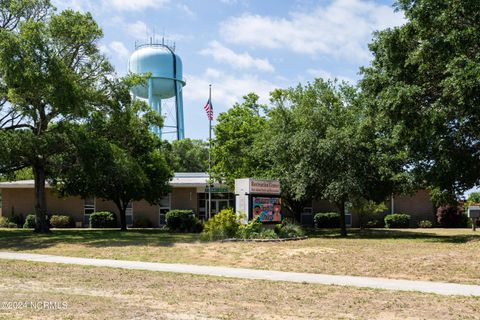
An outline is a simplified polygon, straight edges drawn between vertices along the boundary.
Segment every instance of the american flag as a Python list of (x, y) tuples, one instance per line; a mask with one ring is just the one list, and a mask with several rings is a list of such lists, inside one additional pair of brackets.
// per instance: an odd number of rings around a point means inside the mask
[(205, 110), (208, 118), (210, 121), (213, 120), (213, 107), (211, 102), (211, 98), (209, 98), (209, 99), (204, 107)]

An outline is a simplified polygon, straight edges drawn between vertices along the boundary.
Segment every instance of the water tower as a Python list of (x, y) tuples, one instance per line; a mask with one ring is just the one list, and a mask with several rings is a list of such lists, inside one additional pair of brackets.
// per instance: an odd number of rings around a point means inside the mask
[(147, 99), (151, 108), (162, 115), (162, 100), (175, 97), (175, 101), (174, 112), (164, 115), (164, 124), (163, 131), (157, 127), (151, 129), (160, 137), (166, 133), (176, 133), (176, 138), (179, 140), (184, 138), (183, 90), (186, 83), (182, 77), (182, 62), (179, 56), (174, 53), (175, 48), (166, 44), (162, 39), (162, 43), (152, 43), (136, 45), (135, 50), (129, 58), (128, 67), (129, 72), (136, 74), (140, 74), (151, 73), (146, 85), (137, 86), (131, 89), (131, 93), (137, 98)]

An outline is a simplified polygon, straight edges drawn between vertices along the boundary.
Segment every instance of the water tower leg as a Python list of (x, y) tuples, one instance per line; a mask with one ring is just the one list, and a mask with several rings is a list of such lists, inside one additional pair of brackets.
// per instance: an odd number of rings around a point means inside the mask
[[(151, 108), (160, 115), (161, 115), (160, 104), (160, 99), (159, 99), (153, 95), (153, 79), (149, 77), (148, 82), (148, 103)], [(150, 129), (161, 138), (161, 130), (158, 126), (154, 126)]]
[(180, 140), (185, 138), (184, 127), (184, 123), (183, 102), (183, 93), (182, 86), (178, 84), (176, 86), (176, 116), (177, 136), (177, 140)]
[[(157, 113), (161, 116), (162, 115), (161, 100), (162, 99), (158, 99), (156, 102), (156, 109)], [(156, 130), (156, 132), (160, 139), (162, 138), (162, 130), (157, 125)]]

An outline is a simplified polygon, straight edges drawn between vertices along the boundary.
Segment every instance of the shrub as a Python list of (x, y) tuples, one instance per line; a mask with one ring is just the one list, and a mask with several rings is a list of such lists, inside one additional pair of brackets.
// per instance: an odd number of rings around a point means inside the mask
[(13, 222), (9, 219), (4, 217), (0, 217), (0, 228), (16, 228), (18, 227), (16, 223)]
[(433, 224), (432, 223), (431, 221), (427, 220), (423, 220), (418, 222), (418, 227), (421, 228), (431, 228)]
[(331, 213), (319, 213), (315, 214), (314, 218), (315, 226), (318, 228), (339, 228), (340, 226), (340, 216), (338, 213), (334, 212), (329, 212)]
[(375, 220), (371, 220), (366, 223), (365, 228), (380, 228), (384, 227), (384, 224), (378, 219), (373, 219)]
[(436, 215), (437, 221), (441, 227), (448, 228), (455, 228), (468, 227), (468, 217), (465, 215), (462, 207), (453, 205), (445, 205), (447, 206), (442, 206), (437, 209)]
[(256, 236), (254, 239), (277, 239), (278, 237), (277, 233), (272, 229), (269, 229), (263, 228)]
[(357, 201), (352, 211), (357, 214), (359, 220), (359, 224), (361, 229), (367, 227), (369, 222), (375, 219), (378, 215), (386, 210), (386, 207), (384, 203), (377, 203), (373, 201), (361, 200)]
[(304, 234), (303, 230), (300, 225), (284, 220), (281, 225), (276, 225), (276, 226), (275, 230), (279, 238), (291, 238), (302, 237)]
[(239, 229), (240, 225), (240, 217), (234, 213), (232, 209), (224, 209), (217, 214), (206, 222), (202, 234), (202, 239), (209, 240), (215, 240), (235, 237)]
[(75, 226), (73, 218), (63, 215), (52, 215), (50, 218), (50, 224), (52, 228), (70, 228)]
[(172, 210), (166, 213), (166, 224), (168, 228), (172, 231), (177, 232), (201, 232), (201, 227), (202, 225), (200, 219), (196, 218), (192, 210)]
[(113, 228), (117, 227), (116, 215), (114, 213), (110, 212), (95, 212), (90, 215), (90, 228)]
[(153, 226), (151, 222), (148, 218), (141, 216), (137, 217), (136, 216), (133, 220), (133, 227), (136, 228), (150, 228)]
[(26, 216), (24, 226), (23, 224), (23, 228), (35, 228), (36, 224), (36, 219), (35, 215), (31, 214), (30, 214)]
[(18, 215), (17, 215), (13, 213), (12, 212), (12, 216), (8, 219), (11, 223), (15, 223), (18, 227), (22, 227), (24, 225), (25, 221), (25, 219), (22, 214)]
[(240, 225), (237, 233), (237, 237), (244, 239), (251, 239), (258, 238), (258, 234), (261, 233), (264, 228), (262, 224), (258, 219), (254, 219), (245, 224)]
[(390, 215), (386, 215), (384, 219), (386, 229), (387, 228), (408, 228), (410, 223), (410, 215), (406, 214), (388, 214)]

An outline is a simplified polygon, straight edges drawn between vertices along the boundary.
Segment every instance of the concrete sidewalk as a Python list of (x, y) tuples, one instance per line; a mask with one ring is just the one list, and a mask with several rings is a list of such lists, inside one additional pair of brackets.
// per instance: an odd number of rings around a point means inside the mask
[(246, 279), (252, 279), (330, 285), (350, 286), (366, 288), (406, 291), (414, 291), (426, 293), (433, 293), (443, 295), (480, 296), (480, 286), (438, 282), (402, 280), (382, 278), (304, 273), (274, 271), (253, 269), (177, 264), (155, 263), (149, 262), (83, 258), (37, 254), (10, 252), (0, 252), (0, 259), (81, 265), (118, 268), (137, 270), (144, 270), (162, 272), (166, 272), (213, 276)]

